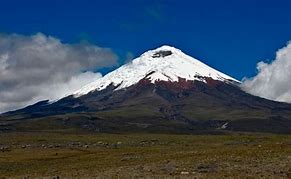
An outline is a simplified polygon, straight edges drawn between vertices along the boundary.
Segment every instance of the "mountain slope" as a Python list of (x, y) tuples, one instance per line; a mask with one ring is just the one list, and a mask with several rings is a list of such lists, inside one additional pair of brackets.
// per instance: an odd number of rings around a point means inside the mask
[(44, 101), (20, 110), (7, 113), (1, 117), (0, 128), (19, 130), (27, 130), (65, 128), (71, 127), (87, 129), (102, 132), (160, 132), (183, 133), (211, 133), (237, 131), (291, 133), (291, 105), (267, 100), (246, 93), (240, 89), (238, 81), (212, 68), (172, 47), (164, 46), (155, 50), (149, 51), (125, 65), (94, 82), (85, 86), (73, 94), (53, 103)]
[(153, 84), (157, 81), (164, 81), (177, 82), (179, 79), (205, 81), (202, 77), (206, 77), (211, 78), (215, 80), (226, 81), (238, 81), (233, 78), (226, 75), (214, 69), (191, 57), (185, 54), (179, 50), (173, 47), (167, 46), (163, 46), (161, 47), (147, 52), (143, 54), (138, 58), (135, 59), (131, 62), (106, 75), (106, 76), (92, 83), (87, 85), (73, 94), (77, 97), (83, 95), (95, 90), (100, 91), (106, 88), (111, 84), (119, 87), (115, 90), (122, 89), (128, 87), (137, 83), (143, 79), (149, 79)]

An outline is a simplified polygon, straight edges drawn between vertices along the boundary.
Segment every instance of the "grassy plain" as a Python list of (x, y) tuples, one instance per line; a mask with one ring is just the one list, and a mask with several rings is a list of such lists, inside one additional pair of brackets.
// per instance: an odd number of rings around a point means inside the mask
[(238, 134), (216, 135), (178, 135), (156, 134), (106, 134), (78, 132), (68, 130), (66, 131), (58, 131), (11, 133), (4, 133), (0, 134), (0, 178), (36, 178), (40, 177), (55, 178), (140, 178), (152, 177), (171, 178), (269, 178), (291, 178), (291, 135), (251, 134), (244, 133)]

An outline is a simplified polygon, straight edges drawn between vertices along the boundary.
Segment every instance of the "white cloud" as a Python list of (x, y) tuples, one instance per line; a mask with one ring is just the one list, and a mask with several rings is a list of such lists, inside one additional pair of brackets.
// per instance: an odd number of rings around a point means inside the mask
[(32, 104), (40, 100), (48, 99), (53, 100), (60, 98), (75, 91), (84, 85), (101, 77), (103, 75), (95, 71), (103, 67), (109, 67), (117, 65), (117, 57), (110, 49), (98, 47), (94, 45), (86, 43), (72, 44), (68, 44), (62, 43), (59, 39), (39, 33), (32, 36), (25, 36), (16, 34), (8, 35), (0, 35), (0, 112), (11, 110), (23, 107), (29, 104)]
[(254, 77), (250, 79), (244, 79), (243, 81), (242, 88), (246, 91), (254, 95), (273, 100), (284, 102), (291, 102), (291, 43), (289, 42), (287, 46), (277, 51), (276, 55), (276, 59), (269, 64), (264, 62), (260, 62), (257, 64), (258, 74)]

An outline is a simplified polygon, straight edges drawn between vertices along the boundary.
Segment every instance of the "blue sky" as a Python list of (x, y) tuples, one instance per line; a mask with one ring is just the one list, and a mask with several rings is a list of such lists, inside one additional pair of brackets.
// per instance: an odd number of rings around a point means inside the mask
[(174, 46), (182, 50), (188, 54), (201, 60), (207, 64), (238, 79), (254, 76), (256, 72), (256, 64), (262, 60), (274, 59), (275, 52), (284, 46), (291, 38), (291, 0), (238, 0), (234, 1), (228, 0), (179, 1), (169, 0), (165, 1), (137, 0), (110, 1), (68, 0), (32, 1), (7, 0), (1, 1), (0, 20), (0, 33), (15, 33), (29, 35), (39, 32), (56, 37), (67, 43), (74, 43), (84, 40), (102, 47), (107, 47), (111, 48), (120, 55), (120, 64), (124, 63), (128, 52), (136, 56), (147, 50), (166, 44)]

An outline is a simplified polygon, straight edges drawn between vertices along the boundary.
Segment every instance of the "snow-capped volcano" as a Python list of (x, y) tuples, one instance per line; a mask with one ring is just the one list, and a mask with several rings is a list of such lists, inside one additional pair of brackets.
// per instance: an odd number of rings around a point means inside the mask
[[(241, 90), (237, 80), (218, 71), (187, 55), (175, 48), (167, 46), (162, 47), (146, 52), (139, 57), (92, 83), (82, 88), (73, 94), (52, 103), (41, 101), (31, 106), (4, 114), (0, 118), (6, 123), (5, 130), (22, 129), (23, 126), (29, 126), (29, 129), (38, 130), (40, 125), (46, 130), (51, 130), (51, 126), (62, 127), (59, 129), (78, 128), (93, 131), (116, 133), (123, 132), (188, 133), (219, 133), (226, 130), (228, 134), (233, 131), (291, 133), (291, 105), (267, 100), (248, 94)], [(49, 128), (45, 125), (40, 121), (45, 121)], [(30, 125), (27, 125), (28, 120)]]
[(137, 83), (143, 79), (147, 79), (154, 83), (157, 81), (165, 81), (176, 82), (180, 79), (190, 80), (194, 81), (195, 80), (202, 81), (206, 83), (206, 78), (212, 78), (213, 80), (217, 80), (227, 82), (233, 81), (238, 82), (237, 80), (214, 69), (201, 62), (200, 61), (185, 54), (180, 50), (173, 47), (167, 46), (163, 46), (153, 50), (147, 51), (139, 57), (135, 59), (129, 63), (124, 65), (112, 72), (106, 75), (102, 78), (95, 81), (85, 86), (73, 94), (76, 98), (94, 91), (100, 91), (111, 85), (118, 87), (115, 90), (126, 88), (133, 85)]

